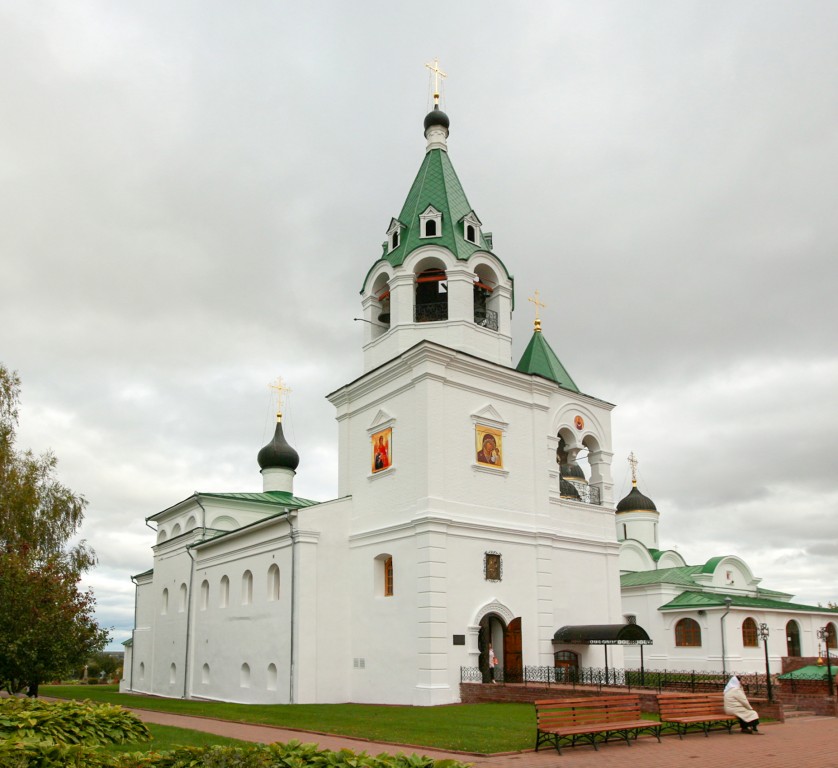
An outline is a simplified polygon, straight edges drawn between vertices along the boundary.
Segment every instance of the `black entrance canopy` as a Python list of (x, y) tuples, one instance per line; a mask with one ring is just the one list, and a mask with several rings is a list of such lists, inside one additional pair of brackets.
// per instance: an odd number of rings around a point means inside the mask
[(641, 682), (644, 678), (643, 646), (653, 643), (645, 630), (637, 624), (612, 624), (610, 625), (568, 625), (561, 628), (556, 631), (553, 638), (553, 645), (604, 645), (605, 661), (605, 678), (608, 685), (609, 674), (607, 645), (640, 645)]
[(614, 645), (643, 645), (652, 644), (652, 641), (645, 630), (637, 624), (612, 624), (608, 625), (568, 625), (561, 628), (556, 631), (553, 638), (553, 644)]

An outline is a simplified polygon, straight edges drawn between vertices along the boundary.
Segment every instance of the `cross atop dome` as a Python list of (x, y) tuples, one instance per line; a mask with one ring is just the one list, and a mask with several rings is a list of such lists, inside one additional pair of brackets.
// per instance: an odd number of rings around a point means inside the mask
[(433, 95), (434, 101), (434, 109), (439, 109), (440, 88), (439, 87), (441, 78), (443, 79), (447, 77), (447, 74), (440, 69), (438, 59), (435, 57), (433, 64), (427, 63), (424, 66), (429, 69), (434, 79), (434, 91)]

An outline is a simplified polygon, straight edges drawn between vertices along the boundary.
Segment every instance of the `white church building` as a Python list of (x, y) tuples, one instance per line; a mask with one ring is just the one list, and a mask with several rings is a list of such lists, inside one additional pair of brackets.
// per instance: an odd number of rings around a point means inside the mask
[(677, 550), (661, 550), (658, 539), (659, 513), (654, 502), (638, 490), (633, 455), (633, 488), (616, 506), (617, 535), (621, 542), (620, 559), (622, 601), (626, 621), (640, 623), (655, 643), (644, 648), (635, 645), (625, 647), (625, 662), (628, 668), (639, 668), (641, 661), (646, 669), (711, 671), (764, 672), (767, 658), (772, 673), (781, 673), (783, 657), (822, 657), (828, 646), (832, 655), (838, 653), (838, 610), (795, 603), (791, 594), (765, 589), (746, 562), (736, 555), (715, 556), (698, 565), (689, 565)]
[[(486, 669), (490, 643), (508, 681), (527, 665), (551, 667), (558, 662), (601, 667), (603, 649), (556, 639), (561, 628), (627, 627), (632, 616), (653, 635), (654, 662), (664, 666), (682, 650), (663, 642), (678, 617), (717, 613), (718, 606), (679, 604), (667, 579), (642, 583), (639, 573), (683, 570), (678, 554), (657, 551), (657, 511), (615, 507), (612, 491), (611, 404), (580, 391), (544, 337), (538, 321), (521, 360), (512, 360), (513, 279), (468, 200), (448, 154), (449, 119), (437, 105), (425, 118), (426, 153), (402, 208), (390, 222), (382, 252), (364, 277), (361, 299), (365, 329), (363, 375), (327, 395), (337, 412), (339, 453), (338, 498), (322, 503), (294, 496), (293, 484), (299, 457), (284, 437), (280, 418), (272, 441), (258, 452), (262, 490), (195, 494), (147, 519), (157, 530), (152, 569), (136, 576), (135, 627), (127, 644), (121, 690), (165, 696), (253, 703), (357, 702), (430, 705), (458, 702), (461, 667)], [(741, 561), (725, 561), (719, 568), (750, 584), (751, 574)], [(623, 666), (622, 647), (609, 649), (609, 664)], [(702, 586), (718, 577), (703, 571), (692, 576)]]

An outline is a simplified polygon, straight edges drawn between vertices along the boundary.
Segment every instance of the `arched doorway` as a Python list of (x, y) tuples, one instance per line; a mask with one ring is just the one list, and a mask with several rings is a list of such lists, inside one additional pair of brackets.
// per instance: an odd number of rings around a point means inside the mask
[(487, 683), (504, 680), (504, 666), (495, 667), (494, 679), (490, 671), (488, 647), (491, 645), (496, 657), (500, 663), (505, 665), (504, 652), (504, 639), (507, 628), (506, 622), (498, 615), (494, 613), (489, 613), (482, 618), (479, 623), (478, 642), (479, 655), (478, 664), (482, 677), (482, 682)]
[(554, 656), (555, 678), (556, 682), (575, 682), (577, 675), (579, 664), (579, 657), (577, 653), (566, 650), (555, 652)]
[(786, 624), (787, 648), (787, 655), (790, 657), (801, 657), (800, 634), (799, 626), (796, 621), (791, 620)]

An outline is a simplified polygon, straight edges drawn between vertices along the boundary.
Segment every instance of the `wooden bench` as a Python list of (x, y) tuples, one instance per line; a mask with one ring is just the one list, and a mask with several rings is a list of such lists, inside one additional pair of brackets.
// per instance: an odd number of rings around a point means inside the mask
[(597, 750), (597, 736), (604, 742), (615, 736), (623, 739), (630, 747), (630, 737), (637, 738), (640, 733), (648, 732), (660, 739), (660, 722), (641, 719), (640, 698), (635, 695), (611, 695), (611, 696), (538, 700), (534, 702), (537, 721), (536, 751), (544, 744), (552, 744), (561, 755), (560, 744), (575, 746), (577, 740), (589, 743)]
[(725, 728), (732, 734), (732, 727), (739, 722), (736, 717), (724, 712), (723, 699), (720, 694), (663, 694), (657, 696), (662, 728), (674, 728), (681, 739), (690, 727), (700, 728), (707, 737), (712, 727)]

